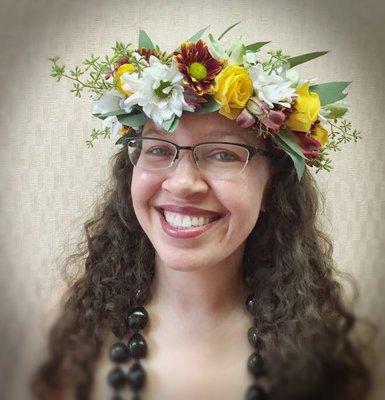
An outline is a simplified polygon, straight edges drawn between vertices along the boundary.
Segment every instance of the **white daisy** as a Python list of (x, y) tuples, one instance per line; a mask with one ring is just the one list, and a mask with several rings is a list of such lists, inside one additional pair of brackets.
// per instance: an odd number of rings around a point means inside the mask
[(267, 103), (271, 109), (275, 104), (279, 104), (285, 107), (290, 108), (293, 97), (296, 97), (295, 88), (291, 87), (292, 83), (291, 79), (287, 78), (285, 73), (279, 75), (274, 71), (269, 75), (264, 71), (261, 63), (259, 63), (250, 67), (249, 73), (252, 80), (254, 89), (259, 99)]
[(138, 105), (142, 107), (144, 113), (161, 127), (163, 121), (170, 119), (174, 114), (180, 117), (184, 109), (192, 112), (196, 109), (185, 102), (183, 94), (184, 90), (182, 83), (183, 77), (174, 61), (170, 66), (161, 63), (159, 59), (151, 55), (149, 61), (149, 66), (143, 70), (141, 78), (137, 73), (123, 74), (121, 78), (123, 89), (134, 93), (124, 100), (124, 108), (127, 113), (131, 113), (133, 105)]
[(124, 98), (117, 90), (113, 89), (111, 90), (107, 90), (103, 92), (101, 96), (97, 99), (93, 98), (92, 105), (92, 114), (104, 114), (121, 109), (121, 100)]

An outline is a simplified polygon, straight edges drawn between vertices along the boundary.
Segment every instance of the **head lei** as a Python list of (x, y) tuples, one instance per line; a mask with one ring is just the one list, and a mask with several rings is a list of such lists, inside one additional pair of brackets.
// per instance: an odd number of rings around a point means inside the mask
[(217, 39), (208, 33), (206, 40), (201, 38), (208, 27), (201, 30), (184, 42), (170, 54), (159, 49), (142, 29), (139, 33), (139, 42), (136, 48), (118, 41), (113, 48), (113, 56), (97, 57), (92, 55), (84, 60), (81, 65), (67, 72), (66, 67), (58, 64), (59, 57), (52, 57), (52, 76), (60, 80), (63, 76), (73, 81), (73, 91), (78, 98), (85, 89), (91, 93), (93, 116), (103, 120), (102, 129), (94, 129), (85, 144), (93, 148), (93, 139), (119, 137), (115, 144), (122, 144), (123, 138), (140, 132), (147, 120), (152, 119), (156, 125), (171, 134), (178, 126), (182, 114), (189, 113), (202, 114), (216, 112), (236, 122), (241, 127), (250, 129), (253, 134), (265, 138), (271, 138), (273, 148), (279, 154), (287, 153), (292, 160), (300, 181), (306, 165), (328, 171), (332, 168), (331, 161), (328, 157), (330, 150), (340, 150), (339, 144), (360, 138), (360, 132), (352, 130), (351, 123), (344, 119), (348, 107), (340, 102), (348, 95), (342, 91), (352, 82), (340, 82), (316, 83), (314, 79), (302, 79), (294, 68), (298, 65), (324, 55), (327, 51), (291, 56), (284, 54), (282, 50), (268, 51), (263, 59), (260, 53), (261, 48), (271, 42), (260, 42), (245, 44), (241, 36), (225, 46), (221, 40), (238, 22), (225, 30)]

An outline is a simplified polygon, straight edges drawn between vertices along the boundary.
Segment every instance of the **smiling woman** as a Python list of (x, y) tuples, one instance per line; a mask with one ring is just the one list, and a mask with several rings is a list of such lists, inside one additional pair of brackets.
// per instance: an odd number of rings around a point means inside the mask
[[(32, 384), (36, 399), (121, 399), (126, 392), (133, 394), (132, 399), (183, 400), (262, 400), (364, 400), (370, 391), (370, 374), (363, 360), (361, 341), (354, 328), (357, 318), (345, 303), (332, 255), (333, 243), (318, 225), (318, 211), (321, 197), (314, 179), (304, 164), (322, 166), (321, 146), (325, 129), (320, 124), (321, 96), (335, 100), (339, 95), (337, 89), (309, 93), (308, 84), (302, 84), (295, 95), (292, 71), (266, 71), (260, 62), (250, 72), (240, 64), (239, 53), (221, 52), (219, 44), (212, 39), (212, 54), (223, 54), (216, 62), (203, 42), (185, 44), (172, 63), (154, 48), (126, 54), (117, 62), (113, 71), (115, 88), (127, 94), (125, 109), (106, 111), (104, 94), (98, 101), (98, 115), (118, 126), (124, 136), (118, 140), (124, 146), (114, 155), (111, 184), (95, 211), (94, 217), (85, 223), (86, 238), (80, 245), (81, 251), (68, 258), (68, 263), (84, 265), (83, 274), (73, 281), (66, 295), (62, 314), (51, 330), (48, 358), (36, 372)], [(292, 123), (301, 122), (306, 132), (277, 131), (286, 119)], [(147, 64), (141, 75), (126, 65), (130, 59), (140, 70), (141, 55)], [(182, 86), (182, 73), (189, 74), (188, 61), (193, 72), (187, 87)], [(311, 146), (301, 150), (299, 135), (306, 135)], [(214, 86), (217, 90), (214, 103), (206, 96)], [(189, 112), (203, 104), (205, 113)], [(298, 58), (282, 58), (284, 62), (299, 63)], [(243, 61), (253, 63), (250, 53)], [(182, 63), (179, 74), (175, 62)], [(122, 95), (109, 92), (106, 97)]]
[[(137, 369), (130, 372), (139, 376), (143, 368), (146, 383), (141, 392), (145, 399), (241, 399), (248, 385), (258, 391), (255, 400), (268, 393), (275, 399), (362, 399), (368, 388), (368, 373), (359, 355), (358, 343), (348, 338), (356, 317), (342, 303), (340, 286), (333, 276), (332, 246), (329, 239), (316, 227), (318, 196), (313, 178), (306, 172), (300, 184), (289, 160), (255, 155), (240, 174), (225, 179), (206, 176), (196, 165), (188, 152), (182, 152), (174, 164), (160, 170), (143, 168), (130, 163), (125, 146), (116, 156), (111, 189), (94, 218), (85, 224), (88, 240), (78, 260), (87, 254), (85, 274), (71, 287), (62, 316), (52, 330), (50, 345), (51, 355), (35, 377), (34, 386), (38, 398), (49, 398), (55, 388), (62, 387), (62, 395), (72, 388), (75, 398), (105, 399), (112, 393), (103, 379), (96, 379), (111, 369), (115, 372), (109, 378), (122, 393), (124, 387), (111, 361), (99, 355), (109, 352), (112, 359), (128, 360), (107, 332), (108, 326), (121, 339), (131, 344), (132, 358)], [(234, 122), (216, 113), (201, 116), (185, 115), (172, 137), (175, 144), (193, 146), (204, 141), (218, 140), (217, 130), (237, 131), (239, 144), (247, 142), (269, 150), (269, 141), (258, 139), (236, 126)], [(146, 306), (136, 309), (138, 321), (148, 316), (150, 323), (143, 327), (143, 336), (129, 339), (126, 316), (137, 306)], [(245, 362), (253, 353), (257, 361), (258, 386), (253, 386), (253, 361)], [(143, 129), (149, 134), (152, 120)], [(168, 137), (164, 134), (151, 132), (151, 136)], [(140, 353), (140, 342), (146, 350)], [(228, 161), (220, 161), (226, 167)]]

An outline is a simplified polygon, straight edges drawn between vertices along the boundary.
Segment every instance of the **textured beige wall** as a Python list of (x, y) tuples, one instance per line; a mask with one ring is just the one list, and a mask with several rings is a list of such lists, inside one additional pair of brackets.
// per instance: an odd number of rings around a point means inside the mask
[[(60, 282), (58, 260), (81, 231), (81, 225), (108, 172), (108, 160), (115, 150), (113, 142), (100, 141), (92, 151), (83, 144), (93, 126), (100, 126), (99, 121), (91, 119), (88, 99), (76, 99), (69, 91), (71, 84), (64, 81), (58, 84), (51, 78), (48, 57), (58, 54), (70, 65), (78, 63), (84, 54), (106, 54), (117, 39), (136, 43), (138, 28), (142, 26), (160, 46), (170, 51), (184, 39), (210, 23), (212, 32), (218, 35), (231, 24), (242, 19), (242, 25), (235, 28), (228, 37), (244, 33), (247, 41), (272, 40), (271, 48), (281, 47), (292, 55), (319, 50), (330, 50), (330, 54), (298, 68), (306, 77), (318, 77), (320, 82), (336, 80), (353, 80), (348, 98), (351, 109), (350, 120), (363, 132), (364, 138), (359, 144), (347, 144), (334, 160), (334, 172), (316, 174), (326, 197), (325, 229), (335, 240), (335, 258), (341, 268), (352, 273), (359, 280), (361, 295), (356, 311), (385, 327), (382, 298), (385, 291), (384, 245), (385, 191), (384, 136), (381, 123), (385, 100), (384, 79), (384, 9), (380, 0), (354, 1), (319, 0), (239, 1), (161, 1), (141, 0), (85, 1), (1, 0), (0, 82), (1, 138), (0, 154), (1, 204), (0, 212), (1, 280), (0, 294), (1, 342), (0, 375), (3, 381), (0, 397), (4, 399), (29, 399), (25, 386), (28, 375), (40, 356), (49, 322), (55, 310), (55, 303), (51, 301)], [(385, 387), (381, 378), (385, 376), (384, 334), (381, 329), (374, 346), (379, 359), (376, 368), (376, 392), (372, 399), (382, 399)]]

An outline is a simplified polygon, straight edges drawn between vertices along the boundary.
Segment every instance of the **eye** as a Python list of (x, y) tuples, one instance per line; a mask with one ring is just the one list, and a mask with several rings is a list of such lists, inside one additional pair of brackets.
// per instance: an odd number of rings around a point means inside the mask
[(228, 151), (216, 151), (218, 152), (214, 152), (211, 154), (207, 156), (216, 160), (220, 161), (229, 162), (234, 161), (238, 161), (239, 159), (239, 157), (235, 154)]
[(165, 146), (154, 146), (149, 149), (146, 150), (146, 154), (157, 156), (166, 156), (173, 155), (173, 154), (172, 150)]

